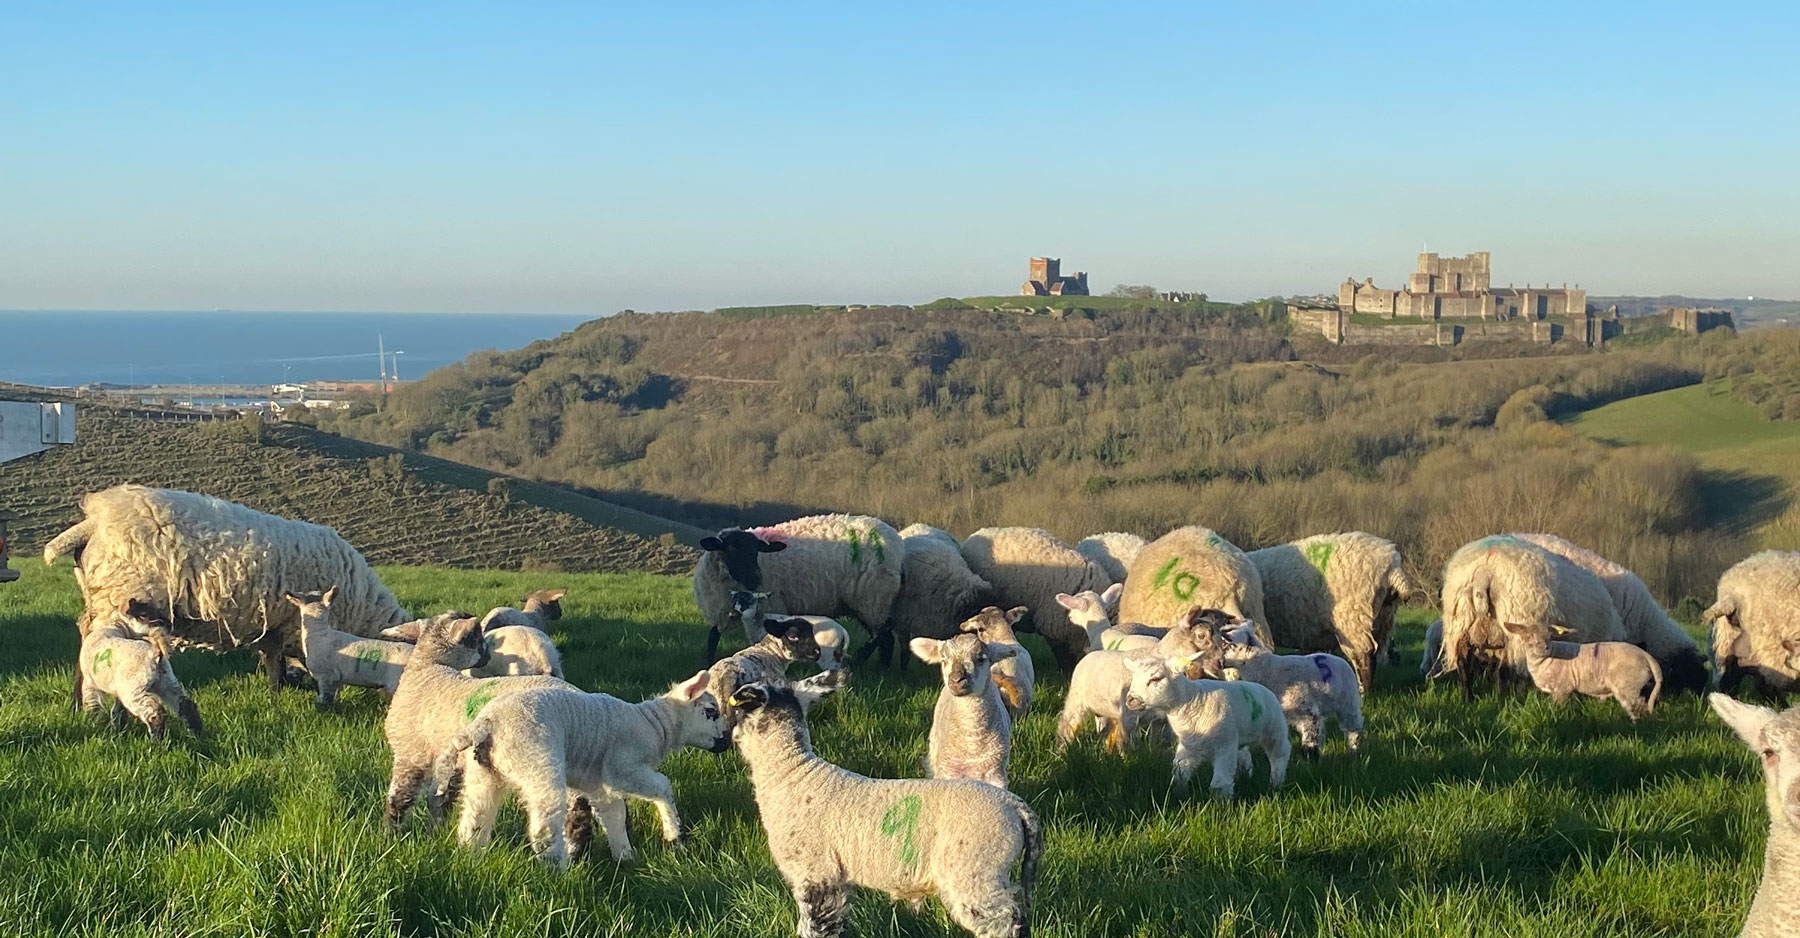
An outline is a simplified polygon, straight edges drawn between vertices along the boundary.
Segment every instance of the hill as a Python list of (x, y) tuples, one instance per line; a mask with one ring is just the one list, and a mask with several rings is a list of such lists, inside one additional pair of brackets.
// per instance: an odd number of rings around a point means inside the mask
[[(332, 526), (375, 562), (539, 570), (684, 572), (692, 566), (697, 529), (528, 480), (506, 479), (495, 473), (335, 436), (302, 426), (238, 420), (199, 423), (157, 419), (84, 404), (78, 408), (77, 443), (0, 466), (0, 504), (22, 516), (12, 527), (19, 546), (14, 555), (27, 555), (78, 518), (80, 496), (126, 481), (213, 494), (264, 511)], [(503, 479), (490, 494), (490, 480)]]

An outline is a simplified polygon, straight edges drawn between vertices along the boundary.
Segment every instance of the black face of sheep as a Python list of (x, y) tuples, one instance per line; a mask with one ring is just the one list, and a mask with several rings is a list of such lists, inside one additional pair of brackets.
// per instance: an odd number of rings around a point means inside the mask
[(566, 595), (568, 589), (558, 588), (537, 591), (527, 594), (520, 599), (520, 609), (527, 608), (532, 601), (536, 600), (539, 610), (546, 621), (553, 621), (560, 620), (562, 613), (560, 606), (560, 599)]
[(729, 577), (745, 590), (759, 590), (763, 584), (759, 560), (759, 554), (778, 552), (786, 549), (786, 543), (766, 541), (742, 529), (724, 529), (717, 535), (704, 538), (700, 541), (700, 547), (705, 551), (719, 553)]
[(821, 651), (816, 641), (810, 622), (805, 619), (775, 616), (764, 619), (767, 633), (780, 639), (789, 658), (796, 661), (817, 661), (820, 657)]

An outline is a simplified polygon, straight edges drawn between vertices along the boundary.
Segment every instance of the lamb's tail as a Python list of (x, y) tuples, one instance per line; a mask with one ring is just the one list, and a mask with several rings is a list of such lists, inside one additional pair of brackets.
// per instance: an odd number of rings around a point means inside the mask
[(1390, 589), (1404, 602), (1409, 600), (1417, 593), (1418, 589), (1416, 584), (1399, 564), (1396, 564), (1389, 569), (1387, 576), (1387, 582)]
[(43, 559), (46, 565), (53, 563), (56, 558), (68, 554), (74, 554), (79, 565), (80, 552), (86, 545), (92, 535), (96, 525), (95, 518), (85, 518), (48, 542), (43, 549)]
[(1019, 920), (1013, 934), (1029, 938), (1031, 917), (1031, 899), (1037, 878), (1043, 847), (1043, 832), (1041, 823), (1035, 814), (1021, 799), (1018, 806), (1020, 820), (1024, 841), (1020, 871), (1021, 896), (1018, 910)]
[(1659, 700), (1664, 684), (1663, 672), (1660, 663), (1652, 656), (1649, 660), (1652, 676), (1652, 687), (1649, 694), (1647, 712), (1653, 713)]
[[(435, 780), (434, 790), (429, 801), (431, 805), (447, 805), (454, 802), (461, 777), (461, 759), (463, 751), (476, 750), (477, 759), (485, 758), (485, 754), (477, 748), (490, 739), (493, 729), (493, 719), (483, 714), (451, 737), (434, 762), (433, 773)], [(439, 813), (439, 809), (433, 807), (434, 816)]]

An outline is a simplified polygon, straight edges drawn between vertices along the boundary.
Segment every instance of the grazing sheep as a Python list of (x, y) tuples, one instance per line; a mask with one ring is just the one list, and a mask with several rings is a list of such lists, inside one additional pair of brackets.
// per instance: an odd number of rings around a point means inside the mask
[(210, 496), (126, 484), (91, 494), (81, 500), (85, 519), (50, 541), (43, 553), (46, 564), (65, 553), (75, 554), (89, 619), (99, 610), (124, 608), (131, 599), (143, 600), (170, 624), (171, 639), (177, 647), (195, 646), (222, 652), (250, 644), (258, 649), (272, 689), (279, 689), (284, 679), (284, 659), (300, 656), (298, 610), (280, 598), (283, 593), (339, 588), (334, 619), (339, 630), (365, 636), (410, 618), (361, 555), (330, 528), (266, 514)]
[[(825, 616), (803, 615), (786, 617), (803, 620), (810, 624), (819, 653), (817, 660), (822, 670), (835, 670), (843, 668), (848, 659), (849, 636), (847, 629), (834, 619)], [(742, 625), (747, 637), (752, 645), (759, 644), (768, 633), (764, 624), (767, 614), (761, 605), (768, 597), (766, 593), (755, 593), (747, 591), (733, 591), (731, 621)]]
[(1800, 553), (1768, 550), (1754, 554), (1726, 570), (1718, 582), (1716, 602), (1701, 615), (1709, 630), (1709, 647), (1715, 663), (1715, 680), (1720, 690), (1732, 692), (1744, 676), (1753, 677), (1785, 707), (1786, 693), (1800, 685), (1800, 670), (1791, 665), (1783, 641), (1800, 638)]
[(521, 600), (522, 608), (498, 607), (491, 610), (481, 619), (484, 634), (501, 627), (520, 626), (532, 628), (545, 633), (550, 631), (551, 623), (560, 620), (562, 613), (560, 601), (568, 593), (566, 588), (559, 588), (535, 591), (527, 594)]
[(1525, 655), (1528, 672), (1535, 686), (1561, 704), (1576, 692), (1601, 699), (1613, 698), (1621, 705), (1633, 722), (1653, 712), (1663, 686), (1663, 674), (1655, 658), (1641, 648), (1625, 642), (1582, 643), (1573, 658), (1559, 658), (1552, 654), (1548, 629), (1508, 622), (1503, 627), (1517, 637)]
[(1220, 610), (1194, 610), (1176, 627), (1148, 647), (1130, 651), (1093, 651), (1084, 656), (1075, 668), (1056, 729), (1056, 747), (1059, 752), (1066, 748), (1086, 718), (1092, 717), (1096, 731), (1104, 735), (1107, 750), (1123, 755), (1138, 725), (1140, 715), (1124, 707), (1124, 698), (1131, 681), (1127, 658), (1150, 656), (1165, 658), (1188, 655), (1188, 673), (1194, 678), (1222, 676), (1222, 666), (1216, 630), (1229, 621)]
[(1104, 592), (1085, 590), (1076, 594), (1058, 593), (1055, 597), (1056, 602), (1066, 611), (1071, 625), (1082, 630), (1087, 637), (1089, 650), (1105, 650), (1104, 634), (1112, 627), (1112, 617), (1116, 612), (1119, 598), (1123, 591), (1123, 582), (1117, 582), (1106, 588)]
[(943, 684), (934, 709), (933, 722), (928, 738), (927, 770), (929, 778), (969, 778), (1006, 788), (1013, 721), (990, 674), (993, 663), (1013, 657), (1016, 646), (985, 642), (979, 636), (966, 634), (945, 640), (918, 637), (910, 641), (912, 653), (926, 663), (940, 665)]
[(1151, 711), (1166, 718), (1178, 738), (1173, 767), (1175, 786), (1184, 791), (1196, 767), (1205, 761), (1212, 764), (1211, 788), (1214, 799), (1228, 801), (1233, 798), (1236, 774), (1251, 771), (1253, 765), (1248, 746), (1262, 749), (1268, 759), (1271, 788), (1282, 787), (1292, 749), (1279, 700), (1271, 690), (1251, 681), (1192, 680), (1180, 671), (1186, 659), (1134, 654), (1125, 659), (1131, 676), (1125, 701), (1128, 711)]
[(346, 686), (379, 688), (391, 698), (398, 685), (406, 663), (414, 649), (403, 642), (360, 637), (331, 627), (331, 611), (338, 589), (334, 586), (322, 592), (312, 591), (303, 593), (283, 592), (283, 598), (299, 608), (301, 637), (307, 672), (312, 675), (317, 685), (316, 707), (323, 709), (335, 705), (340, 688)]
[(1783, 712), (1734, 700), (1716, 692), (1707, 698), (1715, 711), (1761, 760), (1769, 822), (1762, 878), (1739, 938), (1789, 938), (1800, 933), (1800, 709)]
[(78, 669), (81, 674), (80, 709), (85, 712), (98, 712), (109, 695), (114, 699), (110, 716), (114, 728), (122, 728), (127, 711), (145, 725), (151, 737), (161, 739), (166, 735), (164, 707), (178, 715), (196, 737), (203, 731), (200, 713), (173, 671), (168, 640), (160, 622), (145, 623), (140, 617), (155, 613), (134, 603), (123, 614), (101, 617), (91, 623), (79, 650)]
[(1178, 528), (1146, 546), (1131, 567), (1119, 605), (1118, 622), (1156, 625), (1171, 622), (1193, 609), (1209, 608), (1221, 610), (1233, 619), (1247, 619), (1257, 623), (1257, 635), (1267, 646), (1274, 644), (1267, 627), (1261, 576), (1244, 552), (1208, 528), (1193, 526)]
[(1702, 692), (1708, 681), (1706, 664), (1692, 637), (1668, 616), (1641, 579), (1626, 568), (1596, 553), (1553, 535), (1537, 533), (1515, 533), (1510, 535), (1561, 556), (1598, 577), (1618, 612), (1623, 630), (1621, 639), (1643, 648), (1656, 658), (1664, 674), (1667, 688), (1674, 691)]
[(1138, 535), (1120, 532), (1108, 532), (1087, 537), (1077, 543), (1074, 549), (1104, 570), (1114, 583), (1123, 583), (1132, 564), (1148, 542)]
[(1273, 643), (1302, 651), (1338, 653), (1351, 663), (1364, 693), (1370, 688), (1379, 650), (1390, 645), (1396, 610), (1416, 589), (1403, 569), (1400, 554), (1392, 542), (1361, 531), (1311, 536), (1285, 544), (1252, 551), (1246, 555), (1259, 573)]
[[(448, 741), (443, 762), (459, 759), (466, 793), (458, 830), (459, 844), (485, 849), (507, 787), (517, 792), (528, 814), (527, 829), (534, 855), (553, 866), (567, 866), (571, 853), (568, 828), (570, 794), (580, 792), (600, 821), (615, 861), (630, 861), (634, 856), (626, 825), (626, 795), (652, 802), (658, 810), (665, 842), (672, 845), (684, 839), (670, 781), (657, 768), (668, 754), (686, 745), (720, 754), (730, 746), (730, 733), (715, 699), (707, 691), (709, 674), (703, 670), (662, 695), (634, 705), (602, 693), (587, 693), (571, 687), (531, 689), (483, 705), (474, 721)], [(439, 777), (451, 774), (447, 767), (439, 766)]]
[(974, 532), (961, 544), (961, 553), (975, 573), (993, 585), (1002, 606), (1024, 606), (1031, 611), (1030, 628), (1043, 636), (1062, 670), (1069, 673), (1088, 648), (1087, 635), (1060, 614), (1055, 598), (1059, 593), (1076, 594), (1086, 590), (1104, 592), (1113, 582), (1106, 571), (1042, 529), (1014, 527), (989, 527)]
[(1015, 724), (1029, 712), (1035, 691), (1035, 668), (1029, 653), (1018, 641), (1013, 627), (1029, 612), (1023, 606), (1002, 611), (998, 606), (989, 606), (959, 625), (961, 632), (975, 634), (984, 641), (1008, 646), (1014, 650), (1013, 655), (996, 660), (992, 664), (992, 678)]
[(802, 617), (769, 616), (764, 619), (766, 634), (760, 642), (731, 656), (714, 663), (708, 670), (710, 677), (709, 689), (716, 701), (728, 701), (738, 688), (755, 682), (786, 683), (786, 671), (793, 661), (818, 661), (820, 652), (810, 623)]
[(996, 601), (996, 592), (991, 584), (973, 571), (963, 556), (958, 542), (947, 532), (922, 524), (913, 524), (899, 531), (905, 554), (901, 589), (895, 601), (891, 621), (902, 640), (919, 637), (943, 639), (957, 635), (957, 625)]
[[(1030, 903), (1043, 843), (1042, 825), (1024, 801), (1006, 790), (969, 779), (871, 779), (827, 762), (813, 752), (804, 712), (813, 700), (840, 685), (842, 672), (828, 672), (793, 688), (756, 684), (740, 689), (731, 704), (746, 716), (734, 729), (734, 742), (749, 768), (759, 812), (773, 859), (797, 901), (800, 935), (829, 938), (841, 935), (848, 919), (852, 886), (862, 886), (915, 902), (936, 895), (952, 919), (979, 938), (1023, 938), (1030, 933)], [(1015, 861), (1020, 863), (1016, 886), (1010, 872)]]
[(1238, 679), (1257, 683), (1275, 692), (1289, 726), (1300, 733), (1302, 753), (1310, 760), (1318, 759), (1328, 718), (1334, 718), (1353, 752), (1359, 749), (1364, 725), (1361, 691), (1351, 664), (1338, 656), (1325, 653), (1302, 655), (1278, 655), (1256, 640), (1253, 630), (1245, 623), (1228, 628), (1223, 634), (1223, 661), (1226, 668), (1236, 670)]
[(695, 599), (709, 626), (706, 664), (716, 660), (720, 630), (727, 624), (733, 590), (768, 592), (764, 611), (837, 617), (856, 616), (873, 638), (865, 649), (881, 646), (883, 665), (891, 660), (890, 616), (901, 582), (904, 548), (897, 531), (874, 517), (836, 514), (803, 517), (770, 527), (724, 530), (699, 542), (704, 552), (694, 571)]

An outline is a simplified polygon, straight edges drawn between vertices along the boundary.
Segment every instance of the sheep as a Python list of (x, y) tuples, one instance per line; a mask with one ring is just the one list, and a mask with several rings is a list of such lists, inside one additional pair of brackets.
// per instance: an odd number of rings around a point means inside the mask
[(1085, 718), (1093, 717), (1096, 731), (1103, 734), (1107, 750), (1123, 755), (1139, 722), (1139, 715), (1122, 706), (1131, 677), (1125, 662), (1129, 657), (1156, 656), (1163, 657), (1190, 656), (1189, 672), (1192, 677), (1223, 676), (1216, 629), (1228, 621), (1220, 610), (1195, 610), (1179, 625), (1149, 647), (1130, 651), (1092, 651), (1081, 659), (1072, 675), (1055, 734), (1057, 752), (1066, 749)]
[(1233, 799), (1236, 774), (1250, 771), (1253, 765), (1248, 747), (1262, 748), (1268, 760), (1270, 788), (1282, 788), (1291, 751), (1287, 725), (1277, 696), (1265, 686), (1249, 681), (1193, 680), (1181, 672), (1188, 659), (1133, 654), (1124, 660), (1131, 677), (1124, 704), (1132, 712), (1150, 711), (1165, 717), (1176, 734), (1177, 744), (1173, 765), (1175, 787), (1184, 791), (1194, 770), (1200, 763), (1210, 761), (1212, 768), (1211, 790), (1214, 798), (1225, 802)]
[(1223, 662), (1229, 677), (1234, 669), (1237, 679), (1254, 682), (1270, 689), (1279, 700), (1288, 725), (1300, 734), (1302, 753), (1310, 760), (1318, 760), (1328, 718), (1334, 718), (1351, 751), (1359, 751), (1364, 727), (1361, 689), (1351, 664), (1340, 657), (1326, 653), (1302, 655), (1278, 655), (1259, 643), (1246, 622), (1228, 628), (1223, 634)]
[(940, 665), (943, 685), (936, 702), (928, 743), (927, 769), (929, 778), (972, 778), (1005, 789), (1010, 752), (1013, 721), (992, 678), (993, 663), (1014, 657), (1016, 646), (984, 641), (977, 635), (963, 634), (947, 640), (915, 638), (909, 642), (912, 653), (926, 663)]
[(1800, 684), (1800, 671), (1791, 662), (1783, 641), (1800, 638), (1800, 553), (1768, 550), (1754, 554), (1726, 570), (1718, 582), (1716, 602), (1701, 615), (1709, 630), (1709, 648), (1714, 661), (1714, 680), (1719, 690), (1732, 692), (1746, 676), (1754, 678), (1785, 707), (1786, 693)]
[[(847, 629), (834, 619), (825, 616), (803, 615), (786, 618), (803, 620), (810, 625), (819, 653), (817, 660), (821, 670), (835, 670), (843, 668), (847, 660), (849, 637)], [(733, 591), (731, 620), (741, 624), (752, 645), (761, 641), (768, 634), (764, 624), (767, 614), (762, 608), (762, 602), (768, 598), (768, 594), (745, 591)]]
[(1440, 617), (1432, 621), (1426, 628), (1424, 639), (1424, 647), (1419, 667), (1420, 675), (1430, 681), (1441, 675), (1441, 651), (1443, 628), (1443, 619)]
[(905, 556), (901, 589), (894, 603), (892, 620), (896, 634), (904, 640), (919, 637), (945, 639), (957, 635), (957, 625), (998, 600), (996, 592), (991, 584), (973, 571), (962, 555), (960, 545), (948, 532), (916, 522), (900, 531)]
[[(483, 641), (489, 655), (487, 663), (481, 667), (466, 669), (463, 673), (472, 677), (548, 675), (559, 678), (564, 676), (559, 652), (550, 636), (535, 628), (519, 625), (504, 625), (491, 629), (483, 628)], [(380, 637), (409, 644), (416, 643), (421, 627), (428, 621), (443, 621), (473, 617), (460, 611), (450, 611), (428, 620), (418, 620), (381, 630)]]
[(413, 647), (403, 642), (364, 638), (332, 628), (330, 611), (339, 592), (334, 586), (322, 592), (283, 592), (283, 598), (299, 609), (301, 638), (307, 672), (313, 676), (317, 686), (316, 708), (324, 709), (335, 705), (339, 691), (344, 686), (380, 688), (389, 698), (393, 695)]
[(1598, 577), (1605, 588), (1620, 616), (1623, 640), (1639, 646), (1656, 658), (1665, 676), (1665, 685), (1669, 690), (1701, 692), (1709, 681), (1706, 665), (1692, 637), (1668, 616), (1641, 579), (1626, 568), (1600, 555), (1554, 535), (1535, 533), (1515, 533), (1510, 535), (1561, 556)]
[(1480, 661), (1495, 667), (1500, 677), (1525, 673), (1524, 651), (1519, 641), (1501, 627), (1502, 621), (1544, 626), (1561, 625), (1571, 628), (1575, 642), (1620, 641), (1624, 632), (1617, 610), (1600, 579), (1565, 558), (1526, 541), (1506, 536), (1490, 536), (1468, 543), (1451, 556), (1445, 567), (1442, 600), (1444, 629), (1441, 649), (1442, 671), (1458, 674), (1465, 699), (1472, 699), (1471, 666)]
[(1035, 630), (1046, 640), (1060, 668), (1069, 673), (1088, 648), (1087, 636), (1060, 613), (1054, 597), (1060, 593), (1076, 594), (1085, 590), (1104, 591), (1114, 582), (1105, 570), (1040, 528), (990, 527), (975, 531), (961, 544), (961, 552), (973, 571), (993, 585), (1002, 606), (1024, 606), (1031, 611), (1029, 630)]
[(821, 653), (809, 622), (800, 617), (770, 616), (765, 618), (766, 634), (760, 642), (734, 655), (715, 662), (708, 670), (710, 677), (709, 689), (716, 701), (727, 701), (739, 687), (756, 682), (785, 683), (787, 667), (794, 661), (817, 661)]
[(1268, 646), (1274, 643), (1267, 629), (1261, 576), (1244, 552), (1208, 528), (1193, 526), (1178, 528), (1146, 546), (1133, 563), (1119, 605), (1118, 622), (1156, 625), (1171, 622), (1192, 609), (1209, 608), (1221, 610), (1234, 619), (1247, 619), (1256, 623), (1258, 637)]
[(1309, 652), (1337, 653), (1352, 664), (1363, 693), (1370, 689), (1379, 651), (1391, 643), (1395, 612), (1416, 590), (1403, 568), (1399, 552), (1392, 542), (1362, 531), (1313, 536), (1249, 552), (1246, 556), (1260, 574), (1269, 632), (1275, 644)]
[(836, 514), (803, 517), (770, 527), (725, 530), (701, 540), (702, 554), (693, 574), (695, 599), (710, 629), (704, 663), (716, 660), (720, 630), (726, 625), (733, 590), (767, 591), (766, 611), (836, 617), (855, 616), (872, 637), (858, 657), (881, 645), (883, 665), (891, 660), (890, 616), (901, 582), (904, 548), (897, 531), (874, 517)]
[(1633, 722), (1653, 713), (1663, 686), (1663, 674), (1655, 658), (1641, 648), (1625, 642), (1581, 643), (1574, 658), (1558, 658), (1551, 653), (1549, 629), (1506, 621), (1503, 629), (1517, 637), (1525, 655), (1529, 675), (1535, 686), (1561, 704), (1576, 692), (1601, 699), (1612, 698), (1620, 704)]
[(1083, 538), (1073, 547), (1076, 551), (1103, 569), (1115, 583), (1123, 583), (1132, 563), (1148, 543), (1144, 538), (1135, 534), (1119, 532), (1108, 532)]
[(566, 588), (537, 590), (527, 594), (521, 600), (522, 608), (498, 607), (491, 610), (483, 618), (481, 624), (485, 634), (497, 628), (511, 626), (525, 626), (548, 634), (552, 622), (560, 620), (562, 613), (560, 601), (568, 593)]
[(1101, 650), (1105, 648), (1104, 633), (1112, 627), (1112, 616), (1116, 613), (1119, 598), (1123, 591), (1123, 583), (1113, 583), (1102, 592), (1087, 590), (1075, 594), (1059, 593), (1053, 598), (1066, 612), (1071, 625), (1082, 630), (1087, 637), (1089, 650)]
[(1762, 879), (1738, 938), (1787, 938), (1800, 933), (1800, 709), (1781, 711), (1739, 702), (1719, 692), (1708, 696), (1711, 707), (1751, 750), (1760, 756), (1769, 822)]
[(200, 712), (173, 671), (170, 659), (171, 649), (162, 623), (140, 619), (155, 612), (133, 603), (123, 613), (99, 618), (90, 624), (79, 651), (78, 669), (81, 673), (79, 708), (86, 713), (98, 712), (109, 695), (114, 698), (110, 716), (114, 728), (122, 728), (127, 711), (145, 725), (151, 738), (163, 739), (166, 733), (164, 707), (177, 714), (197, 738), (203, 730)]
[[(773, 859), (797, 901), (800, 935), (831, 938), (841, 935), (848, 918), (852, 886), (861, 886), (913, 901), (936, 895), (953, 920), (979, 938), (1023, 938), (1030, 933), (1031, 898), (1043, 845), (1042, 824), (1022, 799), (1003, 789), (969, 779), (871, 779), (827, 762), (814, 753), (804, 714), (812, 701), (841, 685), (841, 672), (828, 672), (792, 688), (754, 684), (738, 690), (731, 705), (746, 715), (733, 730), (735, 745), (749, 767), (759, 813)], [(1009, 873), (1015, 860), (1020, 864), (1016, 885)]]
[(1015, 724), (1029, 712), (1035, 693), (1035, 667), (1028, 651), (1017, 639), (1014, 627), (1028, 612), (1023, 606), (1002, 611), (998, 606), (989, 606), (976, 615), (962, 622), (959, 628), (961, 632), (977, 635), (984, 641), (1008, 646), (1014, 650), (1013, 655), (993, 661), (992, 678)]
[[(571, 687), (530, 689), (486, 703), (470, 725), (450, 737), (440, 762), (460, 761), (465, 796), (458, 828), (458, 843), (478, 850), (489, 845), (496, 816), (508, 787), (518, 793), (528, 815), (527, 830), (535, 857), (553, 866), (566, 867), (570, 862), (569, 795), (578, 791), (600, 820), (615, 861), (627, 862), (635, 856), (627, 831), (626, 795), (652, 802), (658, 811), (665, 843), (675, 845), (685, 840), (669, 779), (657, 769), (668, 754), (686, 745), (720, 754), (730, 747), (730, 733), (716, 700), (707, 691), (710, 675), (704, 671), (674, 684), (666, 694), (634, 705), (602, 693), (587, 693)], [(441, 764), (436, 774), (442, 779), (453, 772)]]
[(66, 552), (76, 555), (89, 619), (99, 610), (122, 608), (129, 600), (142, 599), (171, 624), (171, 639), (177, 647), (200, 647), (221, 652), (249, 644), (259, 650), (271, 689), (278, 691), (285, 679), (284, 659), (300, 656), (298, 610), (280, 599), (281, 594), (337, 587), (336, 628), (365, 637), (409, 618), (360, 553), (328, 527), (277, 517), (210, 496), (125, 484), (83, 497), (84, 519), (50, 541), (42, 553), (47, 564)]
[[(384, 813), (389, 829), (399, 830), (445, 745), (472, 720), (486, 703), (499, 696), (536, 688), (574, 688), (568, 682), (549, 676), (471, 678), (462, 671), (486, 665), (489, 657), (478, 621), (473, 618), (437, 619), (425, 621), (393, 695), (384, 722), (384, 735), (394, 757)], [(441, 817), (445, 808), (457, 799), (458, 779), (443, 778), (427, 805), (434, 819)]]

